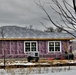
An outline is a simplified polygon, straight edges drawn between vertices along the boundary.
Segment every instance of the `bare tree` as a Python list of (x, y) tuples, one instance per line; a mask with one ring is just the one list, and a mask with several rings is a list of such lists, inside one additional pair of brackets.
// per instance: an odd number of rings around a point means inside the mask
[[(73, 36), (76, 37), (76, 35), (74, 34), (71, 31), (76, 31), (76, 17), (75, 17), (75, 12), (76, 10), (75, 9), (76, 9), (76, 6), (74, 5), (74, 7), (65, 0), (51, 0), (58, 10), (55, 9), (55, 8), (51, 5), (51, 3), (49, 3), (50, 8), (55, 12), (55, 14), (56, 14), (59, 16), (58, 18), (60, 18), (60, 19), (62, 23), (58, 22), (58, 21), (54, 21), (53, 18), (50, 15), (52, 15), (48, 13), (48, 11), (45, 9), (44, 5), (41, 4), (41, 1), (39, 0), (39, 3), (38, 2), (35, 2), (45, 13), (47, 15), (47, 18), (44, 18), (50, 21), (52, 24), (58, 28), (64, 31), (65, 31)], [(75, 0), (72, 0), (73, 1), (73, 5)], [(62, 4), (59, 1), (62, 1)], [(71, 8), (72, 10), (70, 10)], [(62, 27), (64, 28), (62, 29)], [(62, 4), (64, 4), (62, 5)], [(74, 10), (75, 10), (75, 11)], [(73, 12), (72, 12), (73, 11)]]
[[(5, 28), (1, 27), (1, 36), (4, 43), (4, 38), (5, 34), (4, 29)], [(4, 70), (5, 68), (5, 62), (6, 64), (5, 57), (5, 48), (4, 50), (2, 45), (2, 48), (4, 52)]]
[(54, 32), (54, 28), (53, 27), (49, 27), (44, 31), (49, 32)]
[(73, 0), (73, 4), (75, 12), (76, 12), (76, 0)]
[(5, 35), (4, 29), (5, 28), (1, 27), (1, 35), (3, 39)]
[(61, 33), (63, 30), (63, 26), (60, 30), (60, 28), (56, 28), (55, 31), (56, 32), (57, 32)]

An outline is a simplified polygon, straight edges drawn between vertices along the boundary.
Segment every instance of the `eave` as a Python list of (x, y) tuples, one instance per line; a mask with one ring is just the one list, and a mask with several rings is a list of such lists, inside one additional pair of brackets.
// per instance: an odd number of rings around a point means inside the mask
[(73, 38), (0, 38), (0, 40), (24, 40), (28, 41), (28, 40), (33, 41), (37, 41), (41, 40), (39, 41), (43, 40), (46, 41), (50, 40), (54, 41), (52, 40), (59, 40), (57, 41), (62, 40), (66, 40), (64, 41), (69, 40), (75, 39)]

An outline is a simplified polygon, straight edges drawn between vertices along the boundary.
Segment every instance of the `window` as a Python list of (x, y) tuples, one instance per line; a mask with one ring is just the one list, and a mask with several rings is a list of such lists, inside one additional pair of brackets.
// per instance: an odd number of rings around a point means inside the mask
[(33, 51), (37, 51), (37, 42), (35, 41), (25, 41), (24, 44), (24, 48), (25, 52)]
[(49, 40), (48, 45), (49, 52), (52, 52), (61, 51), (61, 42), (59, 41), (50, 41)]

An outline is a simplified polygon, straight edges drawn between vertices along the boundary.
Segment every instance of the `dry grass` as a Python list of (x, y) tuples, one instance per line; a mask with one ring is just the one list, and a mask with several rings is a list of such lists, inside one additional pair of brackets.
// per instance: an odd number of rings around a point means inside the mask
[[(51, 64), (56, 63), (66, 64), (68, 61), (68, 60), (46, 60), (42, 59), (41, 61), (40, 59), (38, 63), (53, 63)], [(70, 60), (69, 61), (73, 61), (74, 60)]]
[[(71, 62), (75, 60), (51, 60), (41, 59), (37, 62), (36, 62), (33, 60), (30, 62), (34, 63), (40, 67), (41, 67), (41, 63), (46, 63), (46, 64), (44, 64), (44, 68), (45, 66), (46, 65), (50, 65), (51, 66), (58, 64), (63, 64), (67, 65), (67, 62)], [(6, 59), (6, 64), (9, 64), (18, 63), (16, 62), (25, 63), (23, 64), (28, 63), (26, 60), (22, 59), (21, 60), (17, 59), (18, 60), (14, 59)], [(5, 68), (16, 68), (16, 65), (15, 67), (14, 65), (10, 67), (8, 66)], [(0, 64), (1, 63), (3, 62), (4, 64), (4, 60), (0, 60)], [(33, 65), (29, 66), (32, 67), (36, 67)], [(17, 67), (20, 67), (19, 64)], [(59, 65), (57, 65), (57, 66), (58, 66)]]

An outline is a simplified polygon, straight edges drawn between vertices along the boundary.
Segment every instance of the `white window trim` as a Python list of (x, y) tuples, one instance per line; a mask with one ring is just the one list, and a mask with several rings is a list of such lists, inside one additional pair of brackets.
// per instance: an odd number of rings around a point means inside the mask
[[(48, 41), (48, 52), (61, 52), (61, 41), (53, 41)], [(54, 42), (55, 45), (55, 43), (56, 42), (60, 42), (60, 51), (54, 51), (56, 50), (52, 51), (49, 51), (49, 42)], [(55, 49), (55, 47), (54, 45), (54, 49)]]
[[(24, 41), (24, 53), (27, 53), (25, 49), (25, 43), (28, 42), (33, 43), (31, 42), (36, 42), (36, 51), (28, 51), (30, 52), (34, 52), (38, 51), (38, 45), (37, 41)], [(31, 45), (31, 44), (30, 43), (30, 45)], [(31, 49), (31, 48), (30, 47), (30, 49)]]

